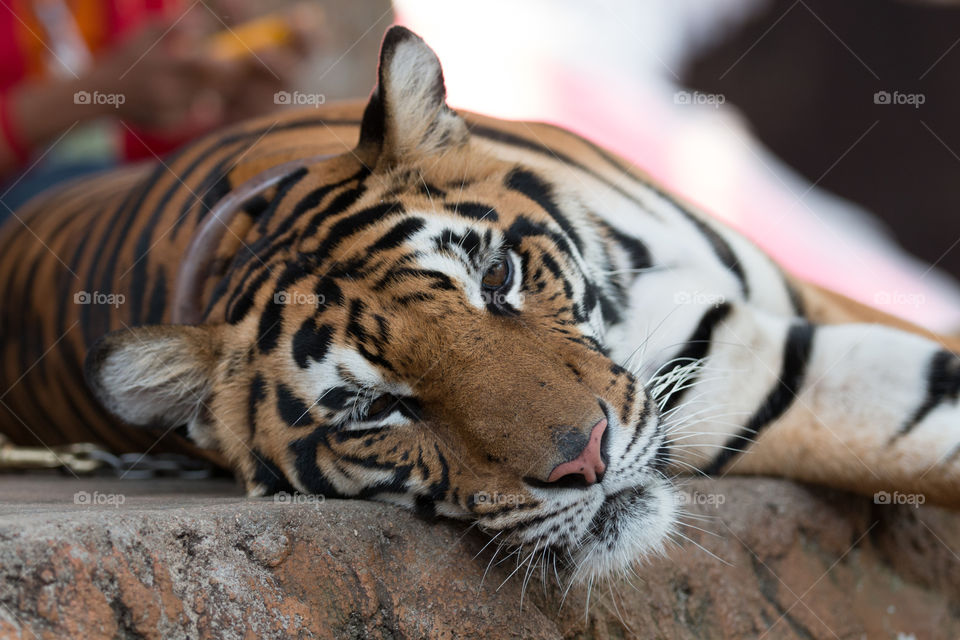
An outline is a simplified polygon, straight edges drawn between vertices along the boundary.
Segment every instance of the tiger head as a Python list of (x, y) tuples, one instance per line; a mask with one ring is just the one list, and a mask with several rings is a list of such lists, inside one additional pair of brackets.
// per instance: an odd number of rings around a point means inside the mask
[(413, 32), (394, 26), (382, 44), (378, 83), (364, 112), (358, 146), (350, 152), (316, 163), (286, 178), (277, 189), (269, 218), (259, 222), (245, 240), (258, 256), (236, 257), (203, 324), (141, 327), (107, 334), (87, 355), (88, 384), (106, 408), (128, 423), (172, 428), (185, 423), (196, 442), (222, 451), (253, 495), (295, 490), (333, 497), (372, 498), (403, 504), (425, 515), (472, 520), (502, 542), (549, 554), (587, 578), (625, 569), (639, 556), (659, 548), (673, 521), (673, 495), (663, 472), (668, 452), (656, 405), (635, 375), (615, 361), (604, 343), (625, 292), (607, 271), (631, 259), (608, 248), (576, 197), (577, 184), (558, 179), (523, 158), (496, 154), (470, 131), (473, 125), (446, 105), (442, 69), (433, 51)]

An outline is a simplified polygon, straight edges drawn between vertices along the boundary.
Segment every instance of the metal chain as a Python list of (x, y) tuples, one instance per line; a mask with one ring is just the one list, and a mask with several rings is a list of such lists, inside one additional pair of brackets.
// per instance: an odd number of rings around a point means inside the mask
[(101, 473), (127, 479), (146, 479), (156, 477), (173, 477), (185, 479), (200, 479), (209, 477), (213, 471), (213, 464), (178, 454), (149, 454), (131, 453), (115, 455), (92, 443), (79, 443), (50, 447), (35, 447), (14, 445), (6, 436), (0, 434), (0, 472), (51, 469), (66, 469), (78, 475), (89, 475)]

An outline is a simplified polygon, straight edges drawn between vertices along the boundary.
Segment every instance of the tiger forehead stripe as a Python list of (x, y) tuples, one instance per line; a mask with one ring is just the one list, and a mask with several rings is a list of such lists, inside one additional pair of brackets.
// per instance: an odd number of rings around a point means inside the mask
[(494, 207), (476, 202), (462, 202), (458, 201), (453, 203), (447, 202), (444, 205), (447, 210), (458, 215), (473, 219), (478, 221), (499, 222), (499, 215)]
[(505, 185), (510, 189), (523, 194), (539, 205), (563, 230), (581, 252), (584, 250), (584, 244), (579, 234), (565, 214), (561, 212), (548, 184), (533, 172), (525, 169), (515, 168), (505, 177)]

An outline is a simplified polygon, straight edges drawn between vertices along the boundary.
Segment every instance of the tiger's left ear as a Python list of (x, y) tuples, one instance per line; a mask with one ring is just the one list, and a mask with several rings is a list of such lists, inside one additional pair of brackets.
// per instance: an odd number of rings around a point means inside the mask
[(114, 331), (104, 336), (88, 350), (84, 365), (85, 378), (93, 394), (108, 411), (129, 425), (168, 429), (185, 425), (191, 438), (201, 447), (215, 447), (214, 428), (205, 421), (205, 409), (211, 398), (212, 387), (220, 360), (220, 340), (218, 327), (203, 325), (154, 325)]
[(386, 32), (381, 46), (377, 85), (364, 112), (357, 154), (378, 166), (390, 166), (399, 160), (421, 155), (434, 154), (465, 143), (468, 137), (467, 125), (445, 102), (446, 93), (441, 65), (433, 50), (418, 36), (404, 27), (394, 26)]

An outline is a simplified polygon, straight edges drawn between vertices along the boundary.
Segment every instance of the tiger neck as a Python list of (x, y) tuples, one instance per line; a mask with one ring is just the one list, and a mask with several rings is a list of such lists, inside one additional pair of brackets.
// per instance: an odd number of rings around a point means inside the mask
[(205, 318), (217, 297), (218, 290), (226, 285), (225, 278), (228, 268), (242, 248), (253, 251), (244, 240), (268, 204), (282, 187), (284, 181), (305, 171), (308, 165), (324, 161), (333, 156), (325, 154), (271, 164), (262, 170), (253, 171), (260, 162), (251, 163), (230, 176), (230, 183), (235, 185), (210, 210), (201, 222), (182, 258), (173, 299), (172, 321), (177, 324), (197, 324)]

